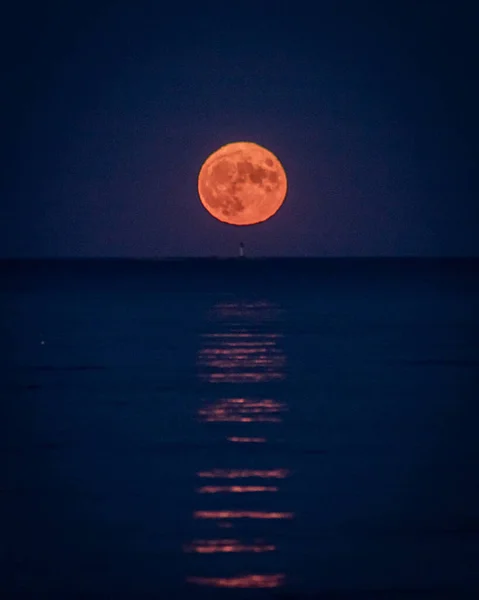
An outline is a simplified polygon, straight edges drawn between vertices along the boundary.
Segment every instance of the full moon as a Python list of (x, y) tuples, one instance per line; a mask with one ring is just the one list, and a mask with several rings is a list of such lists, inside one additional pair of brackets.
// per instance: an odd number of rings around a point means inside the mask
[(277, 157), (264, 147), (251, 142), (235, 142), (223, 146), (208, 157), (201, 168), (198, 177), (198, 190), (201, 202), (209, 213), (222, 222), (237, 225), (251, 225), (265, 221), (275, 214), (284, 202), (287, 189), (287, 180), (285, 171)]

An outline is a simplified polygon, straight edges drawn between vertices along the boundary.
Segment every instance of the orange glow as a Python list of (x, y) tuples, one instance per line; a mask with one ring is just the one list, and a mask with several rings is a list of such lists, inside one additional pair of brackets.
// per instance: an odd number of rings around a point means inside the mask
[(284, 582), (284, 575), (280, 574), (276, 574), (274, 575), (248, 575), (226, 578), (190, 577), (187, 578), (187, 582), (199, 585), (221, 588), (273, 588), (280, 587)]
[(264, 443), (266, 442), (266, 438), (258, 437), (228, 437), (227, 440), (234, 443)]
[(290, 472), (286, 469), (256, 470), (251, 470), (245, 469), (241, 470), (237, 469), (215, 469), (211, 471), (202, 471), (196, 474), (201, 478), (223, 478), (228, 479), (257, 477), (260, 478), (274, 478), (283, 479), (289, 476)]
[(279, 412), (280, 410), (284, 410), (284, 405), (271, 399), (264, 399), (256, 401), (242, 398), (229, 398), (221, 401), (222, 405), (228, 408), (232, 408), (234, 405), (234, 410), (241, 412), (250, 412), (256, 410), (256, 412)]
[(275, 214), (284, 202), (287, 189), (287, 181), (285, 172), (278, 158), (267, 149), (252, 142), (237, 142), (224, 145), (208, 157), (201, 168), (198, 178), (198, 192), (203, 205), (209, 213), (220, 221), (235, 225), (251, 225), (265, 221)]
[(224, 373), (212, 373), (214, 374), (201, 375), (201, 379), (211, 383), (245, 383), (243, 382), (257, 383), (283, 380), (285, 376), (281, 373), (230, 373), (232, 374)]
[(264, 346), (263, 344), (253, 347), (244, 347), (241, 341), (234, 345), (231, 343), (224, 347), (206, 348), (202, 349), (200, 356), (208, 366), (212, 366), (232, 368), (236, 368), (240, 366), (249, 366), (257, 364), (266, 365), (282, 365), (284, 356), (278, 352), (272, 352), (270, 349), (275, 347), (272, 345)]
[[(258, 349), (256, 348), (244, 347), (242, 343), (240, 348), (235, 344), (230, 343), (228, 347), (224, 349), (205, 349), (202, 354), (206, 355), (219, 356), (224, 355), (234, 360), (237, 357), (244, 358), (250, 355), (258, 356)], [(261, 345), (260, 350), (263, 350), (263, 345)]]
[(277, 546), (270, 544), (258, 543), (256, 542), (252, 544), (242, 544), (239, 540), (233, 539), (220, 539), (216, 540), (196, 540), (184, 547), (184, 551), (188, 553), (210, 554), (217, 553), (261, 553), (275, 551)]
[(274, 423), (278, 423), (282, 420), (278, 417), (257, 416), (253, 417), (243, 417), (235, 415), (227, 415), (217, 414), (215, 415), (209, 415), (201, 420), (208, 422), (228, 422), (249, 423), (253, 422)]
[[(241, 341), (241, 346), (244, 348), (259, 348), (257, 347), (264, 348), (275, 347), (277, 342), (271, 341), (261, 341), (261, 343), (253, 342)], [(236, 347), (239, 342), (227, 342), (223, 341), (221, 345), (222, 347), (227, 349), (231, 347)]]
[(237, 511), (223, 510), (215, 511), (203, 510), (194, 512), (194, 518), (201, 519), (260, 519), (264, 520), (281, 519), (294, 519), (294, 513), (286, 512), (247, 511)]
[(246, 332), (204, 334), (205, 346), (199, 351), (197, 364), (200, 370), (199, 375), (201, 379), (211, 383), (220, 382), (229, 382), (233, 383), (277, 381), (285, 379), (285, 355), (277, 345), (276, 338), (281, 337), (276, 334), (258, 334)]
[(204, 486), (196, 490), (200, 493), (206, 493), (210, 494), (221, 493), (247, 493), (270, 492), (277, 492), (279, 487), (269, 486)]
[(285, 405), (270, 399), (254, 400), (249, 400), (241, 398), (229, 398), (220, 400), (214, 404), (204, 408), (200, 408), (198, 412), (200, 419), (207, 422), (241, 422), (245, 423), (250, 422), (281, 422), (281, 418), (277, 414), (286, 410)]

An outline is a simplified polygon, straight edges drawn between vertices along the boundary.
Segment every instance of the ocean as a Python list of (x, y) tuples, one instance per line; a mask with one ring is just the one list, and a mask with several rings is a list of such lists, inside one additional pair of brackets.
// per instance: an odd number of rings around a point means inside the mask
[(479, 260), (451, 259), (180, 259), (176, 260), (43, 260), (0, 262), (0, 551), (0, 594), (2, 598), (94, 599), (191, 598), (479, 598), (479, 276)]

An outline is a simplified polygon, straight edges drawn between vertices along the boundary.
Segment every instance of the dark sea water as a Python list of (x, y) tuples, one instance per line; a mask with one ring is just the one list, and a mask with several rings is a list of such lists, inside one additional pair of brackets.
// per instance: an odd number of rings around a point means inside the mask
[(0, 598), (100, 599), (241, 598), (479, 598), (479, 262), (452, 260), (292, 260), (60, 261), (0, 263), (0, 559)]

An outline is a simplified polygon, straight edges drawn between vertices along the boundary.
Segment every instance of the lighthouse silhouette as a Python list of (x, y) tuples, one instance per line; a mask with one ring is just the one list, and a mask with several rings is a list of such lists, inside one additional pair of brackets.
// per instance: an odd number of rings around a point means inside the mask
[(239, 256), (240, 258), (244, 258), (245, 257), (244, 248), (244, 243), (242, 242), (240, 242), (239, 247)]

